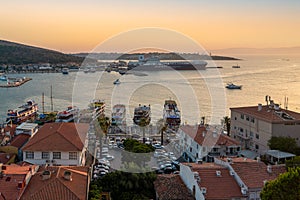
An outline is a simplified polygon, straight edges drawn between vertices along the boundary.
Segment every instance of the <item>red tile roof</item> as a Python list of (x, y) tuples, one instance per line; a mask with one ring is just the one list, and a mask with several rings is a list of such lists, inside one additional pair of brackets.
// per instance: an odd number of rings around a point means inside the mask
[(48, 123), (38, 130), (38, 131), (21, 150), (26, 151), (55, 151), (53, 150), (60, 151), (80, 151), (83, 149), (86, 135), (88, 131), (89, 125), (81, 123)]
[(10, 145), (18, 148), (19, 149), (28, 141), (31, 136), (27, 134), (18, 134), (20, 135), (15, 136), (10, 144)]
[(14, 162), (16, 155), (17, 154), (9, 153), (0, 153), (0, 163), (7, 164), (8, 164), (12, 162)]
[[(21, 197), (21, 200), (47, 200), (51, 199), (70, 200), (83, 200), (87, 198), (88, 172), (88, 167), (77, 166), (72, 167), (66, 166), (59, 166), (55, 167), (46, 167), (51, 173), (50, 179), (42, 180), (42, 174), (45, 169), (44, 167), (40, 168), (38, 172), (31, 179), (29, 183)], [(72, 174), (72, 181), (67, 180), (63, 177), (65, 171), (70, 171)]]
[(154, 186), (156, 191), (159, 199), (162, 200), (171, 200), (169, 199), (176, 200), (191, 200), (195, 199), (191, 192), (188, 189), (182, 180), (179, 174), (164, 174), (162, 175), (158, 175), (156, 181), (155, 179)]
[(279, 110), (285, 113), (294, 118), (294, 120), (288, 120), (281, 118), (279, 112), (274, 110), (274, 109), (269, 108), (269, 106), (262, 106), (262, 110), (258, 111), (258, 106), (250, 106), (248, 107), (243, 107), (231, 108), (230, 107), (231, 111), (239, 112), (239, 113), (248, 115), (254, 117), (258, 119), (272, 123), (277, 123), (296, 122), (300, 122), (300, 113), (299, 113), (292, 111), (283, 109)]
[[(239, 198), (243, 197), (241, 190), (239, 186), (235, 180), (233, 176), (231, 176), (228, 169), (219, 165), (212, 163), (197, 164), (195, 163), (187, 163), (186, 165), (192, 166), (191, 167), (193, 172), (198, 172), (201, 180), (198, 183), (200, 188), (205, 186), (206, 190), (205, 199), (221, 199), (226, 199)], [(216, 170), (221, 172), (221, 176), (219, 178), (216, 174)]]
[(183, 132), (189, 136), (194, 139), (194, 141), (203, 146), (235, 146), (240, 145), (240, 143), (232, 138), (227, 136), (227, 135), (215, 133), (214, 135), (213, 130), (207, 130), (206, 127), (200, 125), (194, 126), (189, 125), (185, 125), (181, 127), (180, 128)]
[(257, 189), (258, 188), (263, 188), (265, 179), (266, 180), (271, 180), (276, 179), (279, 175), (280, 174), (286, 172), (285, 165), (271, 165), (272, 171), (270, 174), (267, 170), (267, 165), (262, 162), (258, 162), (250, 159), (232, 159), (233, 163), (231, 165), (234, 170), (241, 179), (246, 185), (249, 189), (253, 188)]
[[(13, 200), (18, 199), (19, 195), (20, 196), (24, 189), (25, 179), (26, 175), (30, 173), (30, 168), (33, 167), (38, 167), (36, 166), (20, 166), (13, 164), (11, 165), (5, 165), (3, 166), (7, 169), (2, 169), (3, 175), (3, 176), (0, 180), (0, 192), (1, 194), (0, 199)], [(23, 185), (23, 188), (19, 189), (18, 190), (18, 185), (20, 181)]]

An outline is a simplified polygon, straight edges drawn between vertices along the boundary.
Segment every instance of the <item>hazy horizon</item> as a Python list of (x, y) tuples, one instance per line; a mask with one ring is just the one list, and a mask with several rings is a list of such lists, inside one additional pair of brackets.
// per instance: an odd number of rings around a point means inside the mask
[(295, 0), (279, 1), (255, 0), (250, 2), (236, 0), (220, 1), (222, 0), (204, 1), (191, 0), (187, 1), (150, 1), (138, 0), (126, 1), (116, 0), (110, 1), (102, 0), (72, 1), (68, 0), (62, 1), (47, 1), (29, 0), (25, 2), (18, 0), (1, 2), (0, 11), (0, 21), (1, 27), (0, 38), (68, 53), (73, 52), (89, 52), (101, 43), (114, 36), (124, 32), (145, 27), (153, 27), (174, 30), (194, 40), (206, 49), (211, 50), (230, 48), (267, 48), (300, 46), (300, 2)]

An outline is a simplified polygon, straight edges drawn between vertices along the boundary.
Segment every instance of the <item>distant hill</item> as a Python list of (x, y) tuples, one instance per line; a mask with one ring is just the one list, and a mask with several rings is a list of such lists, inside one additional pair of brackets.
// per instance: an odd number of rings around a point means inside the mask
[(0, 64), (9, 64), (13, 65), (28, 64), (49, 63), (52, 64), (67, 63), (72, 62), (80, 64), (84, 59), (85, 58), (62, 53), (60, 52), (27, 45), (12, 42), (1, 40), (0, 41)]
[(161, 60), (212, 60), (240, 60), (237, 58), (225, 56), (211, 55), (211, 56), (203, 54), (189, 53), (176, 53), (172, 52), (168, 53), (152, 52), (149, 53), (133, 53), (129, 54), (115, 53), (93, 53), (87, 54), (89, 53), (84, 53), (74, 54), (74, 55), (82, 57), (86, 57), (87, 56), (94, 59), (101, 60), (138, 60), (138, 56), (142, 54), (147, 58), (152, 57), (157, 57)]
[(292, 54), (300, 54), (300, 47), (283, 47), (281, 48), (234, 48), (220, 49), (210, 51), (213, 52), (215, 54), (219, 54), (236, 55), (257, 54), (273, 54), (277, 55), (279, 54), (283, 55)]

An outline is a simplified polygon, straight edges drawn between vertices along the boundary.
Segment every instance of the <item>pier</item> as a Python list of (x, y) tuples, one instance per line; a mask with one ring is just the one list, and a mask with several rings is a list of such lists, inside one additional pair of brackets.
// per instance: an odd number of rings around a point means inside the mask
[(19, 81), (4, 85), (0, 85), (0, 88), (7, 88), (14, 87), (18, 87), (31, 80), (33, 79), (31, 78), (25, 78)]

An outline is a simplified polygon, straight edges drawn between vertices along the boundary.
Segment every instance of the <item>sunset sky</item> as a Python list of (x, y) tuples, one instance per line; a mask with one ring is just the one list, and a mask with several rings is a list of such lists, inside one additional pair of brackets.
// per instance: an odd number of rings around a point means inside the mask
[(281, 1), (277, 0), (254, 0), (250, 1), (242, 0), (212, 0), (208, 1), (192, 0), (183, 1), (179, 0), (126, 0), (41, 0), (12, 0), (1, 2), (0, 11), (0, 39), (14, 41), (34, 45), (66, 52), (79, 52), (90, 51), (102, 42), (113, 36), (129, 30), (146, 27), (156, 27), (170, 29), (177, 31), (192, 38), (208, 50), (237, 47), (256, 47), (260, 48), (271, 47), (285, 47), (300, 46), (300, 0)]

